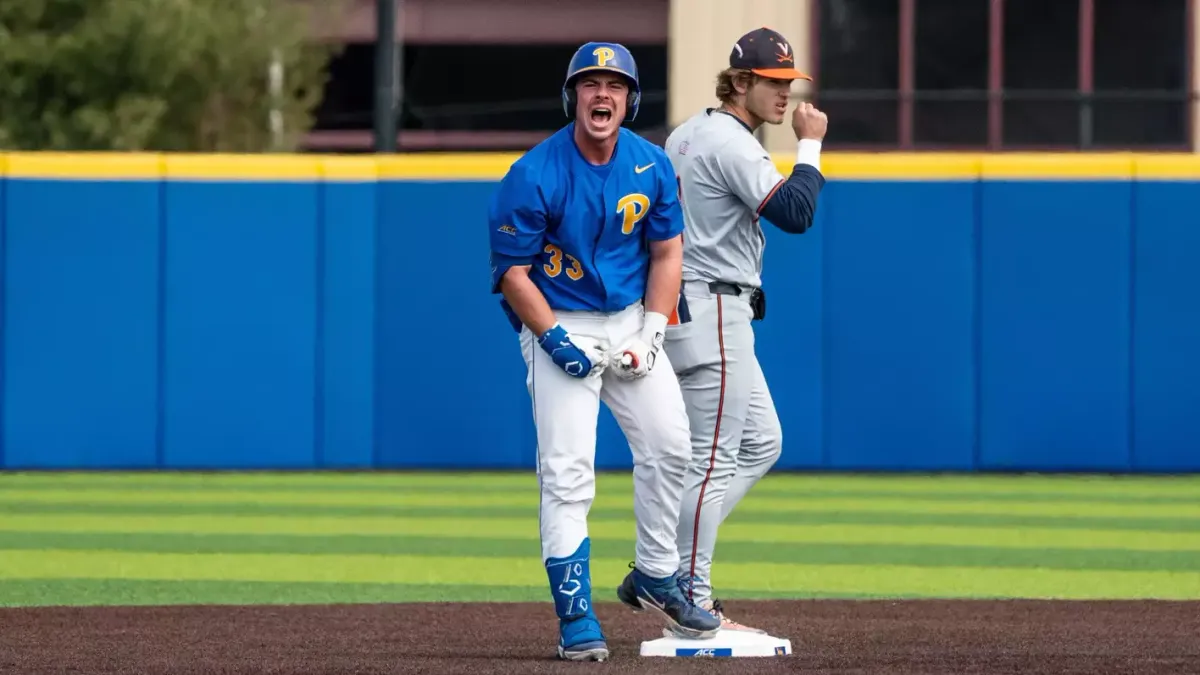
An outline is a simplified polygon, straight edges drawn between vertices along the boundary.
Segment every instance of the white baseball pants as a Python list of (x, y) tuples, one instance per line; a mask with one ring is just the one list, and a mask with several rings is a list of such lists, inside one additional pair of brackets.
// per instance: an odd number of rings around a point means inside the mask
[[(640, 380), (621, 381), (609, 368), (601, 377), (575, 378), (563, 372), (537, 344), (529, 328), (523, 328), (520, 339), (527, 368), (527, 386), (532, 400), (538, 447), (538, 474), (540, 486), (540, 528), (543, 559), (571, 555), (588, 535), (587, 516), (595, 496), (594, 464), (599, 406), (601, 400), (610, 409), (629, 443), (633, 457), (634, 514), (636, 521), (635, 564), (642, 572), (653, 577), (671, 576), (681, 565), (676, 540), (687, 461), (692, 453), (688, 420), (684, 400), (667, 354), (661, 352), (653, 369)], [(595, 338), (614, 351), (642, 329), (644, 311), (640, 302), (612, 315), (589, 312), (556, 312), (559, 323), (570, 333)]]
[(690, 421), (692, 452), (687, 474), (677, 537), (681, 561), (680, 574), (693, 577), (693, 599), (698, 602), (712, 596), (711, 569), (719, 526), (752, 486), (773, 467), (782, 449), (782, 429), (767, 383), (754, 351), (753, 313), (746, 290), (739, 296), (712, 293), (705, 282), (684, 282), (683, 295), (690, 314), (690, 322), (668, 326), (664, 347), (679, 378)]

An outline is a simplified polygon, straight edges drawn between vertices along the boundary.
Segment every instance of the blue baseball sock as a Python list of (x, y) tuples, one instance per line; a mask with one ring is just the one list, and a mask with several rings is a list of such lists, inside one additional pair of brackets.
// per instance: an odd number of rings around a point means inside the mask
[(561, 619), (572, 619), (584, 616), (594, 616), (592, 608), (590, 569), (590, 539), (585, 537), (578, 549), (573, 553), (563, 558), (548, 558), (545, 563), (551, 593), (554, 600), (556, 614)]

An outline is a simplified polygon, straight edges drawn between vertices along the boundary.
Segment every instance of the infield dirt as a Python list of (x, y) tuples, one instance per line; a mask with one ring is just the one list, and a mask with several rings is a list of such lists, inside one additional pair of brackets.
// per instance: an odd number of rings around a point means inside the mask
[(1200, 602), (1120, 601), (819, 601), (727, 601), (730, 616), (792, 640), (794, 655), (761, 659), (654, 659), (638, 657), (640, 642), (660, 636), (661, 625), (650, 616), (634, 614), (614, 602), (596, 606), (609, 638), (612, 658), (606, 663), (564, 663), (553, 658), (557, 636), (551, 604), (426, 604), (271, 606), (68, 607), (0, 609), (0, 672), (30, 675), (45, 673), (127, 673), (131, 674), (502, 673), (737, 673), (942, 674), (1020, 673), (1029, 674), (1200, 673)]

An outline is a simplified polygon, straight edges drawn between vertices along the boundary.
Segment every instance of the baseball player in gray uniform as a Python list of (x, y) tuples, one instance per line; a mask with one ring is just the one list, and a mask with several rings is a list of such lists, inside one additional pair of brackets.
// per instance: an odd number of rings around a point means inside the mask
[(791, 124), (798, 141), (795, 165), (789, 177), (781, 174), (753, 132), (763, 123), (782, 124), (794, 80), (811, 78), (795, 69), (793, 49), (782, 35), (764, 27), (741, 36), (731, 51), (728, 68), (718, 75), (716, 93), (721, 105), (698, 112), (671, 133), (664, 147), (677, 173), (685, 221), (682, 286), (679, 305), (669, 320), (664, 346), (682, 387), (690, 421), (692, 450), (677, 537), (683, 577), (695, 603), (722, 618), (722, 629), (765, 632), (730, 621), (713, 595), (710, 574), (718, 527), (747, 492), (774, 465), (781, 451), (781, 427), (764, 375), (755, 354), (752, 320), (764, 318), (766, 305), (760, 277), (765, 240), (760, 216), (786, 233), (803, 234), (812, 224), (824, 178), (820, 170), (820, 152), (827, 125), (826, 115), (804, 102), (793, 111)]

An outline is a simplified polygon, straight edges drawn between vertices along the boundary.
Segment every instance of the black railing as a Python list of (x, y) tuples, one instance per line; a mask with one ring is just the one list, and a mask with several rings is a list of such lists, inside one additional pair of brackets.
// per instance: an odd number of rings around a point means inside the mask
[[(890, 89), (806, 91), (792, 95), (793, 101), (812, 101), (830, 113), (831, 125), (826, 148), (901, 150), (945, 149), (983, 151), (1030, 149), (1075, 150), (1109, 149), (1191, 151), (1193, 110), (1200, 109), (1195, 93), (1175, 90), (1110, 90), (1090, 92), (1022, 89), (991, 91), (985, 89), (919, 90), (908, 93)], [(427, 131), (486, 136), (499, 133), (553, 132), (562, 120), (557, 96), (479, 104), (422, 105), (419, 101), (405, 100), (402, 118), (406, 123), (399, 133)], [(323, 114), (318, 132), (371, 130), (372, 110)], [(655, 124), (643, 118), (638, 126), (641, 133), (658, 141), (671, 131), (664, 119)], [(927, 141), (921, 130), (944, 127), (957, 131), (960, 139)], [(664, 104), (669, 93), (661, 90), (643, 92), (643, 106)], [(979, 104), (970, 108), (944, 108), (933, 110), (922, 104)], [(458, 140), (453, 150), (468, 151), (474, 148)], [(493, 148), (495, 143), (481, 143), (478, 150)], [(870, 104), (888, 105), (884, 111)], [(1128, 131), (1114, 136), (1113, 129)]]
[[(934, 145), (996, 151), (1040, 147), (1080, 150), (1104, 149), (1159, 150), (1192, 150), (1193, 118), (1198, 102), (1196, 93), (1178, 90), (1105, 90), (1089, 92), (1070, 90), (1012, 89), (994, 91), (985, 89), (919, 90), (909, 92), (864, 89), (803, 92), (792, 96), (795, 101), (812, 101), (831, 112), (830, 148), (842, 145), (868, 145), (905, 150)], [(924, 143), (914, 136), (923, 104), (979, 103), (973, 111), (987, 131), (986, 138), (974, 142)], [(876, 136), (895, 139), (881, 142), (843, 141), (837, 137), (835, 122), (870, 111), (856, 104), (885, 103), (895, 107), (894, 122), (882, 122), (883, 115), (871, 115), (878, 126)], [(1054, 139), (1045, 141), (1011, 140), (1009, 122), (1014, 118), (1027, 127), (1037, 128)], [(1113, 135), (1112, 130), (1125, 126), (1129, 133)], [(1098, 120), (1102, 115), (1105, 129), (1097, 130)], [(1069, 122), (1064, 116), (1066, 110), (1071, 110)]]

